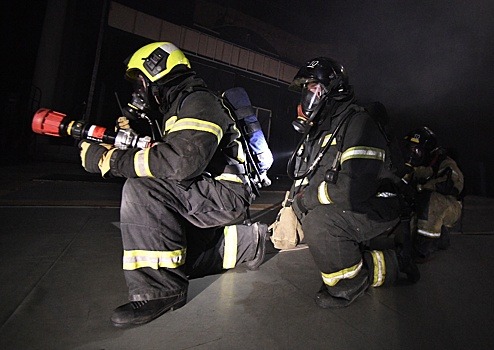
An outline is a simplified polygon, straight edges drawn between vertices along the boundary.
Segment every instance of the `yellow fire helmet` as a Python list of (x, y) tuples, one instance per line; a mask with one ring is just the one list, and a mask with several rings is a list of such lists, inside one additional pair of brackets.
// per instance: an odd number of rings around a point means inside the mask
[(155, 82), (164, 77), (171, 72), (173, 68), (182, 65), (191, 68), (189, 60), (185, 57), (184, 53), (173, 44), (169, 42), (153, 42), (155, 43), (148, 44), (139, 49), (126, 60), (127, 66), (125, 75), (127, 79), (136, 80), (139, 72), (141, 72), (148, 78), (150, 82)]

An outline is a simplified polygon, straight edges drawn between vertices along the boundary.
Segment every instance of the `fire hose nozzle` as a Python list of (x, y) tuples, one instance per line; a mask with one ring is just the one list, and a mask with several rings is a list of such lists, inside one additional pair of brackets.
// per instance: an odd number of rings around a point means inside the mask
[(35, 133), (59, 137), (66, 136), (61, 134), (60, 126), (65, 122), (66, 115), (46, 108), (42, 108), (37, 111), (34, 115), (32, 122), (32, 129)]
[(114, 145), (118, 148), (124, 150), (130, 148), (148, 148), (154, 144), (150, 136), (140, 136), (131, 129), (121, 129), (115, 130), (92, 124), (81, 121), (75, 121), (63, 114), (46, 108), (42, 108), (35, 113), (32, 122), (32, 130), (37, 134), (53, 136), (59, 137), (70, 136), (77, 140), (87, 140), (106, 143)]

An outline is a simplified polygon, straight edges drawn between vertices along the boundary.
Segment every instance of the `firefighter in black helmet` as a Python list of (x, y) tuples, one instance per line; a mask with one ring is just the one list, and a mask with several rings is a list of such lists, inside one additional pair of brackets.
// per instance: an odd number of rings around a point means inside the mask
[(430, 259), (435, 251), (448, 249), (450, 243), (449, 232), (459, 219), (461, 215), (462, 206), (460, 197), (464, 184), (463, 175), (456, 162), (449, 156), (444, 148), (439, 146), (436, 134), (429, 128), (425, 126), (408, 132), (403, 141), (403, 153), (405, 160), (413, 170), (409, 180), (416, 190), (415, 200), (414, 235), (414, 245), (415, 261), (420, 264)]
[[(310, 60), (299, 69), (290, 88), (300, 91), (301, 95), (297, 118), (293, 123), (294, 128), (303, 135), (298, 146), (289, 162), (288, 172), (294, 181), (291, 191), (282, 211), (291, 208), (300, 222), (305, 240), (320, 272), (322, 287), (316, 295), (316, 304), (324, 308), (335, 308), (348, 306), (370, 286), (391, 285), (399, 276), (399, 256), (394, 249), (369, 249), (369, 241), (384, 232), (390, 232), (399, 222), (399, 208), (397, 196), (390, 191), (384, 174), (387, 142), (377, 122), (357, 103), (345, 69), (335, 60), (325, 57), (319, 57)], [(275, 224), (273, 234), (277, 236)]]
[(189, 278), (228, 269), (245, 262), (249, 269), (259, 268), (264, 256), (267, 226), (259, 223), (233, 225), (244, 220), (252, 197), (243, 162), (245, 155), (237, 140), (240, 133), (217, 96), (206, 89), (204, 81), (196, 75), (182, 51), (170, 42), (155, 42), (140, 48), (127, 61), (126, 78), (134, 84), (134, 94), (124, 113), (128, 123), (143, 119), (148, 121), (157, 142), (150, 148), (124, 150), (84, 141), (80, 144), (83, 167), (90, 172), (99, 172), (105, 177), (127, 177), (123, 190), (121, 208), (121, 226), (123, 245), (123, 271), (128, 286), (130, 302), (117, 308), (110, 319), (115, 326), (122, 327), (147, 323), (168, 311), (181, 307), (186, 303)]

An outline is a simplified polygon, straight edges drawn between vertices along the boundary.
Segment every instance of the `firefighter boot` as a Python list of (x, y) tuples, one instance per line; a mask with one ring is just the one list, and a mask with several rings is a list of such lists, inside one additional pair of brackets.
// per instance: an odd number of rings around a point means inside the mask
[[(357, 299), (361, 295), (367, 290), (368, 284), (365, 278), (361, 278), (354, 281), (357, 283), (352, 283), (352, 286), (346, 290), (343, 288), (333, 287), (329, 287), (323, 283), (320, 289), (316, 294), (315, 301), (318, 306), (325, 309), (330, 309), (347, 307)], [(333, 295), (329, 292), (328, 288), (332, 289)]]
[(444, 226), (441, 229), (441, 235), (439, 239), (438, 238), (437, 243), (436, 245), (438, 250), (447, 250), (450, 246), (451, 245), (450, 238), (450, 230), (448, 227)]
[(407, 279), (410, 283), (417, 283), (420, 279), (420, 272), (416, 264), (411, 257), (410, 253), (406, 254), (406, 252), (400, 246), (397, 251), (397, 256), (399, 268), (399, 272), (406, 275)]
[(268, 235), (268, 226), (259, 222), (255, 222), (257, 223), (252, 224), (252, 228), (257, 231), (257, 240), (256, 242), (257, 246), (255, 255), (253, 260), (249, 261), (245, 263), (246, 267), (250, 270), (257, 270), (264, 261), (266, 249), (266, 243), (269, 238)]
[(433, 258), (433, 254), (437, 249), (437, 239), (428, 237), (418, 236), (414, 244), (413, 249), (414, 259), (415, 263), (420, 264), (425, 263), (429, 261)]
[(123, 328), (145, 324), (159, 317), (169, 311), (175, 310), (185, 305), (187, 297), (187, 293), (185, 292), (178, 295), (164, 298), (140, 301), (134, 301), (123, 305), (115, 309), (111, 317), (111, 321), (114, 326)]

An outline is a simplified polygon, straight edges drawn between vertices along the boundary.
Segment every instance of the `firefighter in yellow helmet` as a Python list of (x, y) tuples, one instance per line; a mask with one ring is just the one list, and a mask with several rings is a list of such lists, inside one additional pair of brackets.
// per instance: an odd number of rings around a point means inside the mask
[(413, 169), (409, 181), (416, 190), (415, 200), (414, 245), (415, 261), (420, 264), (430, 259), (435, 251), (448, 249), (450, 242), (449, 231), (457, 222), (461, 216), (462, 206), (460, 197), (464, 184), (464, 177), (456, 162), (449, 156), (444, 148), (439, 146), (436, 134), (429, 128), (424, 126), (411, 131), (405, 136), (403, 144), (403, 154), (408, 165)]
[(233, 225), (243, 221), (252, 199), (252, 193), (245, 171), (243, 150), (238, 141), (239, 131), (217, 96), (208, 90), (203, 80), (197, 76), (183, 52), (170, 42), (155, 42), (140, 48), (127, 61), (126, 78), (134, 84), (133, 98), (123, 112), (131, 125), (141, 119), (149, 123), (156, 141), (152, 147), (142, 149), (134, 148), (124, 150), (84, 141), (80, 146), (83, 165), (88, 172), (100, 172), (104, 177), (127, 177), (123, 189), (121, 207), (121, 229), (123, 245), (123, 271), (129, 290), (129, 302), (117, 308), (111, 318), (113, 325), (120, 327), (144, 324), (171, 310), (181, 307), (186, 303), (189, 278), (221, 271), (243, 263), (250, 269), (258, 268), (264, 257), (267, 226), (260, 223)]

